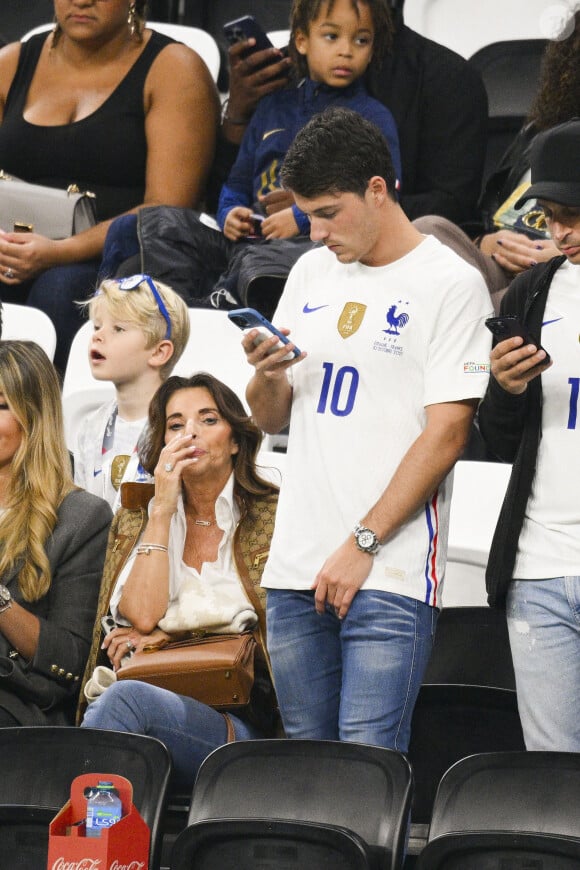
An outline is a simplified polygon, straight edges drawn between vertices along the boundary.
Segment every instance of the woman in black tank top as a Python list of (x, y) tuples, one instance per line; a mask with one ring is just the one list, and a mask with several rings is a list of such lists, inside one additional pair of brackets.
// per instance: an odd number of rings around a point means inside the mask
[(145, 205), (195, 206), (200, 202), (213, 157), (219, 110), (217, 90), (203, 61), (188, 48), (144, 27), (144, 0), (55, 0), (56, 27), (48, 36), (38, 35), (23, 43), (13, 43), (0, 50), (0, 169), (28, 181), (64, 189), (73, 183), (96, 194), (99, 223), (91, 229), (65, 240), (50, 240), (34, 233), (14, 234), (11, 227), (0, 227), (0, 293), (1, 299), (42, 308), (54, 321), (58, 337), (55, 364), (63, 373), (72, 339), (82, 320), (75, 304), (93, 292), (105, 236), (112, 218)]

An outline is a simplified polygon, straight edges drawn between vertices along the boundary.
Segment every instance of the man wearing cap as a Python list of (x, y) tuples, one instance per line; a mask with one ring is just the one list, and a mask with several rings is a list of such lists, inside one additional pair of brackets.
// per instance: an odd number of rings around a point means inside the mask
[(487, 572), (488, 601), (492, 606), (505, 606), (516, 678), (519, 710), (528, 750), (580, 751), (580, 232), (580, 119), (574, 119), (537, 136), (531, 152), (531, 185), (516, 205), (535, 197), (545, 213), (551, 236), (562, 255), (523, 273), (513, 281), (501, 304), (501, 315), (517, 315), (537, 344), (515, 337), (498, 342), (492, 350), (490, 384), (479, 410), (479, 427), (488, 446), (500, 459), (514, 464), (491, 549)]

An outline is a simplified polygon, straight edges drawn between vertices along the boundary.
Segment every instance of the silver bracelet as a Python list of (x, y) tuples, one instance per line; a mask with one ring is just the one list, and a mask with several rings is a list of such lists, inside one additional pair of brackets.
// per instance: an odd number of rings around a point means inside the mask
[(247, 126), (249, 123), (249, 119), (236, 118), (229, 115), (229, 99), (226, 99), (222, 106), (221, 120), (229, 123), (235, 126)]
[(139, 555), (143, 554), (148, 555), (153, 551), (168, 552), (168, 547), (164, 545), (157, 544), (151, 543), (142, 543), (137, 546), (136, 550), (136, 554)]

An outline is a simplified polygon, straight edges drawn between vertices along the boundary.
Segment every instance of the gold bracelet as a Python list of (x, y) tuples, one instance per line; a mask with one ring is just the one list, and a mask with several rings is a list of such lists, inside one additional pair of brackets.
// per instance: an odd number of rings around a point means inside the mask
[(149, 555), (151, 551), (168, 552), (168, 547), (164, 545), (157, 544), (151, 543), (143, 543), (138, 545), (136, 549), (136, 555), (140, 555), (142, 554)]

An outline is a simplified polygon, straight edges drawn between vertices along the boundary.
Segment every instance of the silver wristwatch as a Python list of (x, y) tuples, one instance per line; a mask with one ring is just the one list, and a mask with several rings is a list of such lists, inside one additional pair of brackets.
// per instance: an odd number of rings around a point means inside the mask
[(12, 605), (12, 597), (9, 589), (4, 585), (0, 584), (0, 614), (9, 609)]
[(355, 527), (354, 532), (355, 542), (358, 549), (363, 552), (373, 555), (378, 551), (380, 544), (376, 533), (358, 523)]

